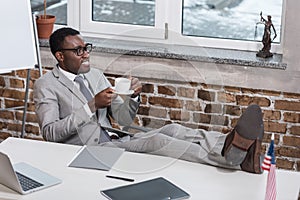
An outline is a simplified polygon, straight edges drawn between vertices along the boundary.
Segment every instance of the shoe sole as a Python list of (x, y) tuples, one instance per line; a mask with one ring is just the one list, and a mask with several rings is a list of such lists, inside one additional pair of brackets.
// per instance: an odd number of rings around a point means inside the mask
[[(242, 169), (247, 168), (244, 171), (249, 171), (254, 170), (255, 172), (260, 170), (260, 163), (257, 155), (260, 154), (261, 144), (262, 138), (264, 133), (264, 129), (262, 121), (262, 113), (260, 107), (254, 104), (249, 106), (238, 121), (236, 126), (231, 135), (229, 139), (229, 144), (225, 150), (224, 155), (226, 160), (232, 165), (241, 165)], [(247, 162), (254, 163), (251, 170), (247, 170), (249, 166), (248, 166)], [(252, 148), (254, 148), (254, 153), (252, 149)], [(259, 167), (256, 166), (259, 165)]]
[(225, 159), (229, 161), (231, 165), (238, 165), (242, 163), (246, 156), (248, 152), (247, 150), (251, 147), (255, 140), (249, 139), (247, 139), (241, 136), (234, 130), (236, 132), (232, 133), (234, 134), (233, 139), (226, 152), (225, 153)]

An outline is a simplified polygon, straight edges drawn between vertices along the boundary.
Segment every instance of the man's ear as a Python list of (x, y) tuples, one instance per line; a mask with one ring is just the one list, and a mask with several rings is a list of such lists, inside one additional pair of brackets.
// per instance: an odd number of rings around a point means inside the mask
[(55, 54), (56, 59), (60, 62), (63, 62), (64, 58), (63, 53), (59, 51), (58, 50)]

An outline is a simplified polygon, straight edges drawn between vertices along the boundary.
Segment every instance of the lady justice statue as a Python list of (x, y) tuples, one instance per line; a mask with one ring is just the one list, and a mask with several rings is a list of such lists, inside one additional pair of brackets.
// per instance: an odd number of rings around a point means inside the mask
[[(260, 14), (261, 18), (260, 22), (259, 22), (256, 24), (260, 23), (265, 25), (263, 37), (262, 39), (263, 47), (256, 55), (256, 56), (264, 58), (272, 57), (274, 55), (270, 52), (271, 46), (271, 44), (273, 40), (277, 37), (277, 34), (271, 19), (271, 17), (269, 14), (267, 17), (267, 21), (262, 15), (262, 11)], [(273, 29), (274, 35), (273, 39), (271, 39), (271, 28)]]

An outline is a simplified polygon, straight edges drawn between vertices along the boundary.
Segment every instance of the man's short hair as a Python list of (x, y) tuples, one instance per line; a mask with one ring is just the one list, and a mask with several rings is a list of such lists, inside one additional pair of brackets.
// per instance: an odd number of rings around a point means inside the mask
[(58, 29), (51, 34), (49, 41), (51, 53), (55, 56), (55, 53), (58, 51), (64, 47), (62, 46), (65, 38), (66, 37), (72, 35), (70, 36), (79, 35), (80, 33), (80, 32), (72, 28), (66, 27), (63, 28)]

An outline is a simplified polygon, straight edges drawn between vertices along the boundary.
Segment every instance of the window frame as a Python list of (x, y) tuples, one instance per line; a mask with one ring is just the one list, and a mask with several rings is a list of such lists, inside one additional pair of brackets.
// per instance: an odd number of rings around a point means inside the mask
[[(92, 21), (92, 0), (80, 0), (80, 11), (81, 15), (80, 20), (80, 31), (91, 36), (110, 37), (108, 38), (114, 37), (118, 38), (121, 37), (136, 38), (134, 37), (140, 38), (144, 38), (163, 39), (165, 33), (163, 28), (164, 26), (163, 20), (157, 20), (165, 18), (162, 14), (163, 12), (162, 10), (164, 2), (162, 1), (156, 3), (155, 10), (155, 26), (149, 26), (135, 25), (116, 23), (102, 22), (98, 22)], [(99, 30), (102, 30), (100, 34)]]
[[(121, 40), (146, 42), (167, 44), (217, 48), (250, 51), (256, 51), (262, 48), (262, 43), (255, 41), (248, 41), (228, 39), (187, 36), (181, 34), (182, 22), (182, 0), (156, 0), (155, 13), (155, 26), (150, 26), (134, 25), (126, 24), (103, 22), (96, 22), (92, 21), (92, 0), (68, 0), (68, 25), (77, 28), (84, 36), (100, 38), (107, 38)], [(286, 5), (286, 1), (283, 0), (282, 8), (281, 27), (281, 35), (280, 43), (272, 43), (272, 52), (275, 53), (282, 54), (283, 50), (282, 37), (283, 39)], [(103, 30), (100, 33), (99, 30)]]

